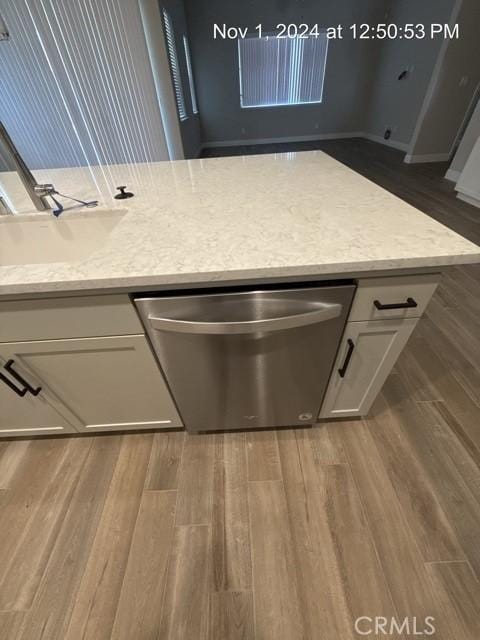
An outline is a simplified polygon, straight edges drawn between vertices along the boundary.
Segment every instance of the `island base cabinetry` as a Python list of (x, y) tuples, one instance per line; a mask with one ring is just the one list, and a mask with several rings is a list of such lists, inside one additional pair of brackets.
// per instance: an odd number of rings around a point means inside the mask
[(121, 336), (5, 343), (0, 345), (0, 436), (5, 436), (104, 431), (180, 427), (182, 424), (161, 373), (154, 359), (144, 335)]
[(418, 320), (413, 318), (400, 320), (381, 320), (357, 322), (349, 322), (346, 327), (319, 417), (321, 419), (344, 418), (366, 415), (409, 338)]
[[(128, 295), (82, 296), (76, 298), (0, 302), (0, 437), (139, 430), (183, 427), (182, 421), (161, 370), (156, 360)], [(318, 418), (325, 419), (357, 417), (366, 415), (423, 312), (438, 283), (438, 273), (425, 275), (363, 279), (359, 281)], [(332, 358), (338, 339), (337, 333), (332, 349)]]

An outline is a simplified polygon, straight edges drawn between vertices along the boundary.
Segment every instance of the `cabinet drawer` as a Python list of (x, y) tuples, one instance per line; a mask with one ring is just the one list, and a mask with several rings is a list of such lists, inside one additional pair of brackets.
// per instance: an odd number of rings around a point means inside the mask
[(143, 328), (127, 295), (105, 295), (103, 296), (90, 296), (26, 300), (0, 303), (0, 343), (24, 341), (78, 338), (117, 335), (143, 334)]
[[(349, 321), (361, 321), (410, 318), (416, 318), (421, 317), (440, 280), (440, 274), (426, 274), (428, 275), (365, 279), (359, 281), (349, 318)], [(378, 309), (376, 303), (381, 307)]]

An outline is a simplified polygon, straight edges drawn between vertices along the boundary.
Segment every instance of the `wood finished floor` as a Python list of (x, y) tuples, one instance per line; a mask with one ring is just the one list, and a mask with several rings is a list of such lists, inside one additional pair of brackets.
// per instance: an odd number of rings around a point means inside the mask
[[(187, 437), (182, 433), (158, 433), (75, 438), (0, 441), (0, 638), (4, 640), (271, 640), (347, 640), (363, 637), (410, 637), (406, 635), (360, 636), (353, 631), (356, 617), (435, 618), (436, 640), (479, 640), (480, 627), (480, 266), (453, 269), (447, 274), (367, 420), (325, 424), (309, 429)], [(360, 141), (325, 144), (329, 152), (475, 241), (480, 239), (480, 211), (455, 200), (450, 185), (441, 181), (442, 165), (402, 166), (400, 153)]]

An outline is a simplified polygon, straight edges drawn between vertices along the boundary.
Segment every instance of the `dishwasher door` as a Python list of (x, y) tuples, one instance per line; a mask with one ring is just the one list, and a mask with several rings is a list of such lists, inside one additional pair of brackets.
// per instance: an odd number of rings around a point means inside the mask
[(136, 305), (185, 425), (189, 431), (213, 431), (267, 427), (291, 426), (314, 422), (318, 415), (355, 290), (354, 284), (327, 286), (282, 287), (277, 289), (191, 295), (167, 295), (135, 299)]

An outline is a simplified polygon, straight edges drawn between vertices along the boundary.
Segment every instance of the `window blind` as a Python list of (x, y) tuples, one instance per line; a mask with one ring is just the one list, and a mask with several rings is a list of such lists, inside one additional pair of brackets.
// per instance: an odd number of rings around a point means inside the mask
[(10, 40), (0, 42), (0, 119), (30, 169), (152, 162), (169, 159), (138, 3), (113, 0), (102, 2), (71, 2), (55, 0), (0, 0), (0, 12), (9, 30)]
[(163, 15), (164, 25), (167, 47), (171, 70), (178, 113), (180, 120), (183, 121), (188, 118), (184, 97), (181, 79), (180, 70), (173, 28), (169, 15), (165, 9), (163, 9)]
[(198, 114), (198, 109), (196, 97), (192, 67), (191, 62), (190, 50), (188, 40), (185, 34), (183, 38), (186, 62), (188, 75), (190, 91), (192, 105), (192, 109), (194, 114)]
[(326, 32), (321, 32), (318, 37), (298, 38), (278, 38), (274, 36), (252, 37), (238, 40), (240, 88), (240, 101), (243, 108), (306, 104), (322, 102), (324, 80), (328, 46)]

